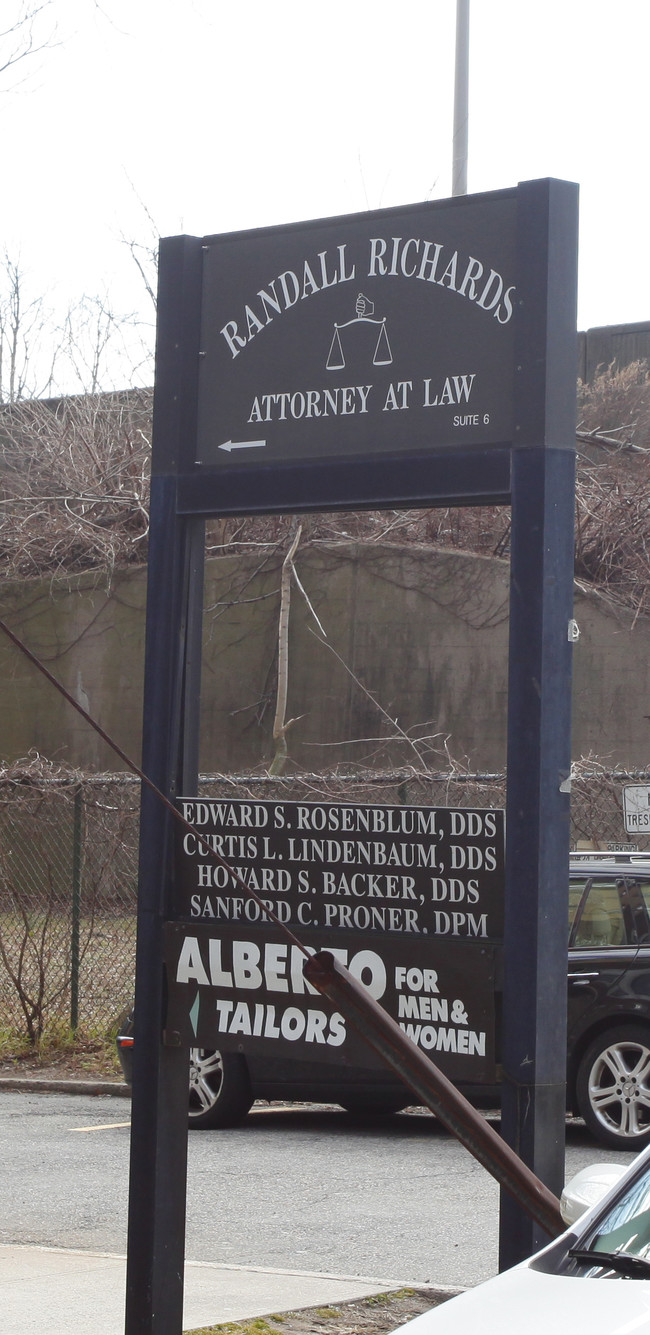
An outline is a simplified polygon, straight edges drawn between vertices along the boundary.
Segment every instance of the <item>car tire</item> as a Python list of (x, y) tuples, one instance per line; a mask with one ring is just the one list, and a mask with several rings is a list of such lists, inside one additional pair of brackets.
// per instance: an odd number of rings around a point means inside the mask
[(344, 1098), (337, 1100), (346, 1111), (354, 1115), (365, 1116), (380, 1116), (394, 1114), (408, 1106), (414, 1101), (406, 1096), (397, 1094), (393, 1095), (375, 1095), (370, 1091), (346, 1094)]
[(586, 1050), (579, 1065), (576, 1082), (576, 1097), (579, 1111), (589, 1129), (600, 1142), (614, 1149), (639, 1150), (650, 1142), (650, 1026), (621, 1025), (607, 1029), (596, 1037)]
[(194, 1047), (190, 1052), (189, 1096), (188, 1123), (190, 1129), (207, 1129), (231, 1127), (241, 1123), (254, 1102), (247, 1065), (244, 1057), (239, 1054), (227, 1053)]

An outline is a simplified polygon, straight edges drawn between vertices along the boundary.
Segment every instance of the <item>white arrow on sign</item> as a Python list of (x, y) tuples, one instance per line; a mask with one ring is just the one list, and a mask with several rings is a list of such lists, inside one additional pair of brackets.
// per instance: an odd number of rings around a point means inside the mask
[(267, 441), (263, 440), (257, 440), (245, 442), (238, 442), (229, 440), (221, 445), (217, 448), (230, 452), (237, 449), (245, 449), (265, 447)]

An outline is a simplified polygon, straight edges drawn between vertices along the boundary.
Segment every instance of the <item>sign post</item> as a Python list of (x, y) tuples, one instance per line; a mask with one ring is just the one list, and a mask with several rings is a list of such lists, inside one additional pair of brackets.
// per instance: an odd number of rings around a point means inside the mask
[[(558, 1197), (563, 1186), (565, 1140), (567, 897), (570, 837), (571, 697), (575, 440), (575, 200), (563, 182), (534, 182), (521, 185), (520, 273), (529, 275), (518, 318), (515, 381), (515, 444), (512, 457), (512, 519), (508, 717), (506, 895), (504, 954), (502, 1131), (508, 1141)], [(501, 1204), (501, 1268), (522, 1260), (546, 1240), (533, 1222), (503, 1194)]]
[[(176, 466), (179, 444), (195, 432), (198, 331), (196, 316), (200, 274), (195, 247), (183, 238), (162, 249), (159, 279), (160, 293), (150, 522), (143, 729), (143, 766), (149, 778), (168, 796), (197, 790), (204, 541), (203, 520), (178, 517)], [(163, 925), (171, 911), (172, 816), (145, 786), (141, 796), (135, 1039), (137, 1047), (133, 1083), (126, 1308), (126, 1335), (177, 1335), (182, 1329), (187, 1144), (188, 1050), (164, 1044), (165, 1002), (163, 964)]]
[[(196, 795), (203, 521), (210, 516), (409, 506), (513, 504), (503, 1056), (505, 1134), (531, 1168), (555, 1191), (559, 1185), (564, 1118), (568, 823), (574, 431), (575, 419), (577, 188), (565, 182), (541, 181), (489, 194), (227, 236), (167, 238), (161, 245), (145, 685), (144, 770), (169, 797)], [(195, 950), (199, 974), (210, 932), (175, 900), (171, 820), (145, 793), (142, 812), (126, 1335), (179, 1335), (181, 1328), (186, 1144), (187, 1050), (192, 1037), (172, 988), (167, 1001), (163, 970), (164, 944), (177, 971), (183, 950)], [(502, 1204), (501, 1258), (505, 1266), (533, 1248), (533, 1236), (519, 1207)], [(404, 966), (405, 917), (373, 929), (396, 970)]]

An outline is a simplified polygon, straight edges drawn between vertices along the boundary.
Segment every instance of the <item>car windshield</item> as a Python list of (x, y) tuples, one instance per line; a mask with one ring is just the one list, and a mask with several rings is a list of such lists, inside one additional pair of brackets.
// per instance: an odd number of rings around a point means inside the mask
[(650, 1164), (645, 1166), (641, 1174), (630, 1183), (625, 1191), (603, 1218), (599, 1220), (596, 1229), (591, 1229), (580, 1240), (580, 1246), (596, 1252), (611, 1253), (620, 1252), (650, 1261)]

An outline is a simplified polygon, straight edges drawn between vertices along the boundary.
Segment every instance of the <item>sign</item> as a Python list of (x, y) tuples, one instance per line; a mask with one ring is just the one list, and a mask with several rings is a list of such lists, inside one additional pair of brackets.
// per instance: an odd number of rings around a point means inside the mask
[(623, 788), (625, 823), (626, 833), (650, 832), (650, 785), (628, 785)]
[(507, 191), (203, 239), (197, 462), (210, 470), (259, 469), (275, 462), (399, 455), (509, 443), (513, 437), (513, 380), (517, 191)]
[[(204, 924), (166, 923), (165, 950), (169, 992), (166, 1026), (167, 1042), (351, 1067), (385, 1069), (382, 1061), (330, 1003), (305, 981), (302, 971), (304, 955), (285, 940), (275, 926), (268, 929), (241, 924), (220, 929)], [(494, 946), (443, 942), (383, 933), (330, 933), (310, 931), (301, 934), (308, 951), (330, 949), (425, 1053), (432, 1056), (450, 1078), (467, 1083), (495, 1082)]]
[[(177, 920), (165, 926), (165, 961), (168, 973), (169, 1003), (166, 1027), (180, 1042), (229, 1050), (280, 1054), (284, 1058), (376, 1067), (382, 1064), (339, 1014), (303, 979), (304, 954), (287, 940), (265, 911), (265, 905), (311, 950), (329, 949), (340, 959), (424, 1051), (434, 1053), (451, 1079), (485, 1083), (494, 1080), (494, 955), (503, 928), (504, 812), (492, 810), (180, 798), (180, 810), (228, 865), (209, 857), (195, 834), (177, 827), (175, 897)], [(231, 866), (262, 900), (262, 908), (232, 877)]]
[[(522, 182), (515, 190), (230, 237), (171, 237), (161, 241), (152, 459), (143, 768), (165, 794), (198, 783), (202, 566), (197, 517), (420, 505), (513, 504), (510, 628), (508, 789), (510, 847), (500, 1057), (503, 1066), (504, 1135), (554, 1190), (563, 1182), (566, 1054), (561, 1040), (566, 1002), (566, 905), (556, 891), (567, 871), (571, 644), (565, 633), (573, 613), (572, 527), (574, 504), (577, 188), (565, 181)], [(268, 928), (233, 915), (224, 920), (196, 913), (171, 861), (173, 817), (145, 786), (141, 811), (136, 999), (139, 1051), (155, 1054), (157, 1079), (151, 1080), (148, 1060), (135, 1062), (127, 1286), (127, 1329), (150, 1329), (156, 1311), (181, 1330), (184, 1220), (186, 1067), (174, 1047), (213, 1040), (217, 999), (234, 1004), (220, 1042), (283, 1044), (305, 1060), (337, 1047), (305, 1036), (321, 1026), (298, 1018), (255, 1009), (275, 1005), (265, 949), (285, 945)], [(374, 927), (302, 928), (310, 942), (379, 956), (386, 971), (386, 1005), (397, 1005), (398, 1022), (421, 1026), (418, 1042), (442, 1061), (489, 1064), (495, 990), (488, 966), (493, 950), (488, 884), (478, 880), (480, 907), (469, 902), (473, 867), (425, 867), (424, 903), (409, 900), (405, 880), (365, 898), (365, 907), (411, 908), (422, 930)], [(535, 1249), (533, 1226), (511, 1198), (503, 1197), (501, 1266), (508, 1267)], [(235, 945), (265, 947), (260, 986), (240, 998), (212, 970), (220, 941), (222, 972), (235, 978)], [(462, 936), (429, 929), (434, 912), (488, 915), (478, 935)], [(269, 902), (292, 906), (319, 900), (267, 880)], [(320, 880), (320, 901), (344, 908), (349, 897)], [(318, 873), (375, 872), (374, 866), (349, 868), (341, 858)], [(257, 869), (257, 851), (237, 850), (241, 865)], [(469, 836), (448, 841), (467, 851), (481, 847)], [(425, 985), (425, 970), (437, 972), (436, 992)], [(300, 1006), (326, 1011), (306, 992)], [(274, 976), (288, 982), (280, 953)], [(217, 896), (217, 886), (194, 886), (193, 891)], [(400, 995), (413, 1012), (399, 1017)], [(224, 887), (221, 900), (242, 898)], [(407, 867), (380, 874), (412, 875)], [(444, 972), (460, 959), (457, 977)]]
[[(504, 817), (503, 811), (395, 806), (302, 803), (180, 798), (180, 812), (288, 927), (299, 934), (302, 928), (401, 933), (408, 936), (487, 941), (501, 939), (503, 925)], [(224, 865), (209, 859), (195, 835), (177, 826), (175, 916), (202, 920), (217, 924), (239, 922), (254, 925), (263, 918), (263, 910), (245, 894)]]

